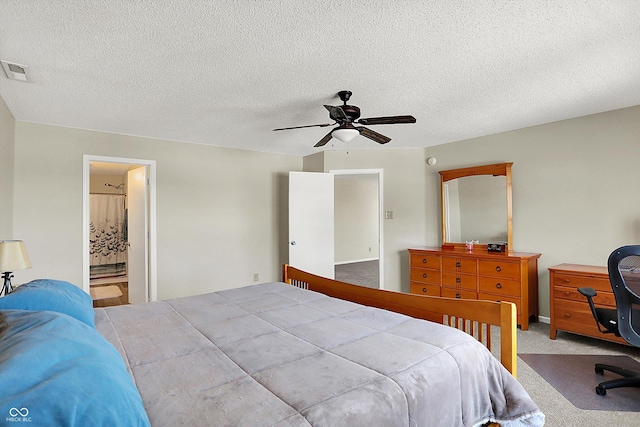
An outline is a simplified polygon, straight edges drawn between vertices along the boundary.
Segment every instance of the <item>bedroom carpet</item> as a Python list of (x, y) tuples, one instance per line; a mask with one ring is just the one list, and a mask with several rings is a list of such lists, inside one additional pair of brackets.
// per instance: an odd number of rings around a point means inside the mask
[(379, 271), (378, 260), (374, 260), (335, 265), (335, 279), (344, 282), (374, 288), (379, 288)]
[(587, 410), (640, 412), (640, 388), (624, 388), (608, 390), (606, 396), (600, 396), (595, 393), (595, 386), (602, 381), (620, 378), (617, 374), (605, 371), (604, 375), (595, 374), (594, 367), (595, 363), (604, 363), (635, 371), (640, 373), (640, 363), (627, 356), (601, 355), (549, 354), (519, 354), (520, 358), (532, 368), (577, 408)]

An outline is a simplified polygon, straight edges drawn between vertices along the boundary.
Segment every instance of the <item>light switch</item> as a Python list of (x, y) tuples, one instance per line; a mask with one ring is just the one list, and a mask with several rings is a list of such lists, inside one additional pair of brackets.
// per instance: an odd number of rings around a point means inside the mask
[(393, 211), (385, 211), (385, 219), (393, 219)]

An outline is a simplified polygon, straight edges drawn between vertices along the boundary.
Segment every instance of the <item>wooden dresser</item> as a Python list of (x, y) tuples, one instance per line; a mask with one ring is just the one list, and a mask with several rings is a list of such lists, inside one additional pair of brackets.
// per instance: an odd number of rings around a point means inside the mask
[(570, 332), (610, 341), (625, 343), (623, 339), (610, 334), (602, 334), (598, 329), (586, 298), (576, 290), (580, 287), (590, 287), (596, 290), (597, 296), (593, 299), (596, 307), (615, 308), (615, 300), (609, 279), (607, 267), (601, 266), (596, 266), (572, 264), (561, 264), (549, 268), (550, 304), (550, 338), (555, 340), (558, 330)]
[(533, 253), (494, 253), (483, 250), (472, 251), (454, 250), (444, 250), (440, 248), (418, 247), (409, 249), (410, 257), (410, 293), (455, 298), (511, 301), (517, 305), (518, 324), (527, 331), (530, 319), (538, 316), (538, 282), (537, 261), (541, 254)]

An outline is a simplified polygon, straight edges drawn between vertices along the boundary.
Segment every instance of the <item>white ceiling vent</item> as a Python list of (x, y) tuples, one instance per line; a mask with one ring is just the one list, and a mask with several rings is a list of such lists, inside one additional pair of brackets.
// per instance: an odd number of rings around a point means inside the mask
[(22, 81), (26, 82), (28, 81), (27, 70), (28, 66), (21, 65), (3, 60), (0, 60), (0, 62), (6, 74), (9, 79)]

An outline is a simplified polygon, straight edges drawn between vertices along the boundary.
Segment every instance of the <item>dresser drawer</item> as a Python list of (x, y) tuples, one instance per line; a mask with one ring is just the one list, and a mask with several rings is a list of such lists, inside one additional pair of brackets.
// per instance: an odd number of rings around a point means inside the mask
[(553, 282), (552, 285), (557, 286), (561, 286), (576, 289), (580, 287), (590, 287), (598, 291), (603, 291), (612, 292), (612, 288), (610, 283), (608, 277), (583, 276), (559, 272), (553, 272), (552, 277)]
[(520, 264), (515, 262), (511, 262), (496, 260), (480, 260), (479, 265), (479, 274), (482, 276), (503, 277), (520, 280)]
[[(557, 305), (559, 300), (569, 300), (588, 304), (586, 297), (579, 293), (576, 288), (573, 288), (561, 286), (554, 286), (554, 294), (553, 296), (555, 299)], [(615, 296), (610, 292), (599, 291), (593, 300), (596, 307), (606, 307), (615, 308)]]
[(439, 255), (429, 254), (422, 254), (412, 253), (410, 260), (410, 266), (413, 268), (428, 268), (439, 269), (441, 268), (440, 263), (441, 258)]
[(556, 300), (554, 309), (555, 323), (556, 328), (590, 335), (597, 337), (602, 334), (599, 332), (589, 306), (587, 302), (581, 302), (566, 300)]
[(441, 297), (452, 298), (473, 299), (477, 299), (477, 292), (473, 291), (461, 289), (457, 289), (444, 287), (441, 290)]
[(563, 330), (593, 337), (600, 339), (625, 343), (623, 339), (611, 334), (604, 334), (599, 331), (589, 306), (587, 302), (581, 302), (562, 299), (556, 299), (553, 315), (556, 329)]
[(462, 288), (470, 290), (476, 291), (476, 277), (478, 276), (473, 275), (442, 271), (442, 285), (445, 286), (455, 288)]
[[(517, 308), (517, 313), (519, 317), (521, 313), (521, 303), (520, 298), (509, 296), (490, 294), (480, 292), (478, 295), (478, 300), (502, 301), (511, 302), (515, 304)], [(521, 324), (520, 319), (518, 319), (518, 324)]]
[(412, 268), (410, 271), (410, 280), (412, 281), (436, 285), (440, 285), (441, 278), (441, 274), (440, 270), (425, 269), (417, 268)]
[(484, 292), (517, 297), (521, 297), (521, 285), (520, 281), (508, 279), (491, 277), (480, 277), (479, 282), (479, 291)]
[(442, 259), (442, 270), (472, 274), (477, 274), (477, 260), (475, 259), (448, 257), (444, 256)]
[(415, 294), (425, 295), (432, 296), (440, 296), (440, 286), (413, 282), (410, 282), (410, 293)]

